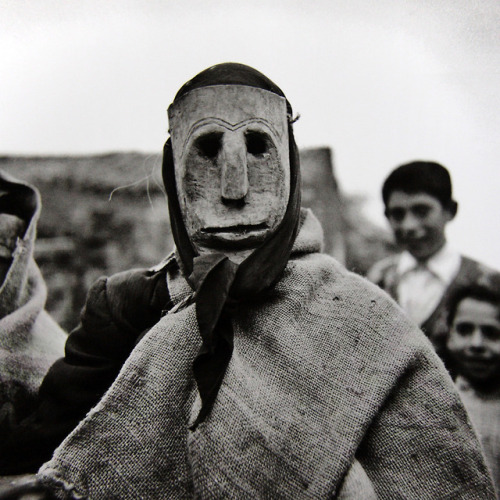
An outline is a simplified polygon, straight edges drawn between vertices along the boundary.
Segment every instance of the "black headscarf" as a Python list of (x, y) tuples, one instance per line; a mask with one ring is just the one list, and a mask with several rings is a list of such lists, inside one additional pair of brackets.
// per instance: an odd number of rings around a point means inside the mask
[[(238, 304), (260, 300), (273, 287), (280, 278), (287, 264), (298, 230), (300, 215), (300, 179), (299, 156), (292, 129), (292, 109), (287, 100), (290, 170), (290, 194), (284, 218), (274, 232), (267, 237), (239, 266), (220, 253), (199, 256), (190, 242), (182, 217), (177, 194), (171, 140), (166, 141), (163, 157), (163, 178), (168, 197), (171, 226), (175, 243), (182, 262), (182, 267), (188, 281), (195, 292), (196, 314), (202, 340), (202, 345), (193, 365), (193, 371), (202, 402), (202, 406), (193, 428), (206, 418), (215, 400), (233, 351), (233, 331), (231, 317)], [(263, 74), (250, 67), (235, 63), (225, 63), (208, 68), (183, 85), (176, 95), (174, 102), (190, 91), (202, 87), (217, 85), (244, 85), (264, 89), (285, 98), (282, 91)]]

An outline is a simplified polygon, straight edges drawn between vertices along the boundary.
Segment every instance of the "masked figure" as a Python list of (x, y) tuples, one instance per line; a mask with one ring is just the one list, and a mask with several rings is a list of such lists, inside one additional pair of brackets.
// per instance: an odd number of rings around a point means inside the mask
[(47, 293), (45, 282), (33, 258), (33, 253), (36, 235), (36, 228), (41, 208), (40, 195), (34, 187), (24, 183), (0, 171), (0, 428), (9, 425), (10, 421), (32, 411), (39, 386), (48, 369), (64, 352), (65, 333), (44, 309)]
[[(163, 174), (176, 250), (155, 269), (128, 271), (100, 281), (91, 289), (80, 326), (70, 335), (66, 347), (67, 356), (54, 365), (41, 387), (47, 409), (52, 405), (66, 433), (92, 408), (39, 471), (38, 478), (60, 498), (377, 498), (438, 498), (460, 492), (461, 498), (494, 498), (491, 482), (477, 441), (453, 385), (426, 338), (380, 290), (321, 252), (322, 230), (312, 212), (300, 208), (300, 165), (292, 128), (292, 109), (281, 90), (264, 75), (240, 64), (221, 64), (203, 71), (180, 89), (169, 109), (170, 138), (164, 147)], [(77, 401), (79, 410), (70, 414), (68, 400)], [(55, 378), (64, 376), (67, 388), (56, 387)]]

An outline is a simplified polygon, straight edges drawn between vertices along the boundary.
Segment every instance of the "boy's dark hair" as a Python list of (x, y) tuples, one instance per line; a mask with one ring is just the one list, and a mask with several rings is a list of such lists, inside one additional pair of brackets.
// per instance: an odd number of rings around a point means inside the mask
[(442, 206), (447, 209), (456, 210), (456, 203), (452, 198), (452, 184), (450, 175), (447, 169), (438, 163), (418, 160), (402, 165), (393, 170), (384, 183), (382, 189), (382, 195), (385, 206), (387, 206), (390, 196), (396, 190), (411, 194), (423, 192), (432, 196), (439, 200)]
[(449, 327), (451, 327), (459, 305), (464, 299), (471, 298), (483, 302), (487, 302), (495, 306), (498, 310), (497, 315), (500, 320), (500, 288), (497, 286), (487, 286), (476, 284), (457, 289), (450, 297), (448, 301), (448, 309), (447, 322)]

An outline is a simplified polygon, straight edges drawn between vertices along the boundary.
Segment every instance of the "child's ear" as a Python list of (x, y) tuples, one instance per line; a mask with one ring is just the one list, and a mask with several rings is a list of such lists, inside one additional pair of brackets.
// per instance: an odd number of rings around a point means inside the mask
[(450, 217), (450, 221), (454, 219), (458, 211), (458, 204), (455, 200), (451, 200), (448, 204), (446, 208), (446, 211), (449, 213)]

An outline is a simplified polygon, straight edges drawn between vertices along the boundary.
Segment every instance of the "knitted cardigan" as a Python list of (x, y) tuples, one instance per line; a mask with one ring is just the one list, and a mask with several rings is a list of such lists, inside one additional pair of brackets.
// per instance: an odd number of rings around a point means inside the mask
[(260, 301), (239, 308), (234, 315), (234, 351), (216, 401), (207, 419), (192, 432), (189, 428), (201, 405), (192, 374), (192, 364), (201, 343), (194, 308), (189, 299), (192, 291), (176, 266), (168, 270), (168, 287), (174, 307), (139, 341), (109, 391), (39, 470), (39, 478), (60, 498), (268, 498), (374, 498), (376, 493), (380, 498), (495, 498), (480, 447), (453, 384), (428, 340), (402, 313), (399, 307), (374, 285), (347, 271), (331, 257), (319, 253), (319, 224), (310, 212), (302, 226), (285, 273), (272, 292)]
[(40, 195), (35, 188), (0, 171), (0, 186), (7, 191), (15, 189), (24, 195), (15, 202), (32, 208), (26, 221), (27, 228), (23, 237), (18, 238), (12, 261), (4, 281), (0, 286), (0, 427), (7, 424), (9, 419), (32, 410), (38, 388), (45, 374), (54, 361), (64, 354), (65, 333), (44, 309), (47, 291), (42, 275), (33, 258), (33, 251), (36, 235), (36, 228), (41, 209)]
[[(453, 363), (448, 358), (446, 343), (448, 335), (448, 310), (450, 298), (458, 289), (476, 284), (488, 287), (497, 287), (500, 282), (500, 273), (496, 270), (465, 256), (461, 256), (460, 266), (457, 274), (449, 285), (432, 313), (420, 326), (422, 330), (430, 339), (436, 351), (446, 363), (449, 369), (453, 372)], [(397, 291), (399, 280), (397, 269), (400, 253), (386, 258), (376, 263), (368, 273), (367, 278), (382, 288), (397, 301)]]

